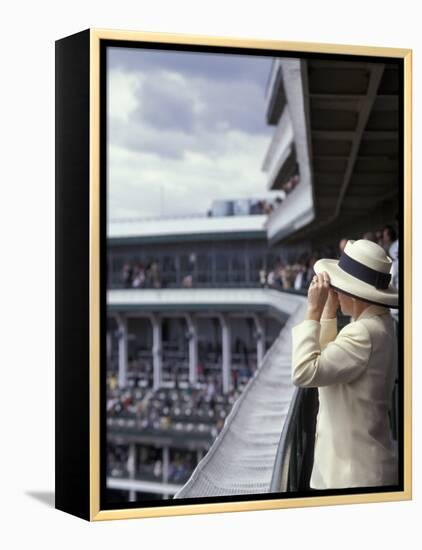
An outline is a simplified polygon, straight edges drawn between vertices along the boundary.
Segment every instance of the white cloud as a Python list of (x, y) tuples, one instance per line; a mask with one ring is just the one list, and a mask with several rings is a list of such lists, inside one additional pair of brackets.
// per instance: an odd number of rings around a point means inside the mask
[(108, 73), (108, 87), (107, 91), (108, 101), (108, 113), (110, 117), (120, 120), (124, 122), (128, 122), (130, 115), (134, 112), (138, 105), (137, 96), (137, 92), (142, 80), (142, 75), (136, 75), (132, 73), (126, 73), (119, 69), (116, 69)]
[(232, 131), (226, 134), (224, 141), (226, 152), (217, 159), (211, 158), (202, 152), (187, 151), (182, 159), (161, 158), (158, 154), (137, 152), (114, 146), (110, 147), (109, 182), (109, 215), (113, 219), (149, 217), (163, 215), (167, 216), (207, 212), (213, 199), (228, 199), (246, 197), (258, 197), (266, 192), (266, 176), (260, 170), (255, 159), (256, 151), (264, 151), (268, 144), (264, 136), (251, 136)]
[(249, 197), (257, 197), (266, 194), (266, 175), (261, 171), (262, 162), (269, 144), (272, 130), (265, 125), (265, 107), (259, 83), (209, 78), (160, 69), (147, 74), (115, 68), (110, 71), (109, 97), (108, 196), (109, 218), (114, 219), (206, 213), (214, 199)]

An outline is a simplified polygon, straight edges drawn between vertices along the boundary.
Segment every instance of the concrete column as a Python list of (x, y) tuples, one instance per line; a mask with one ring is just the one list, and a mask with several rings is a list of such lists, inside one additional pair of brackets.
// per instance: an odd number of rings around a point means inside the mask
[(189, 351), (189, 380), (190, 384), (196, 384), (198, 377), (197, 367), (198, 363), (198, 338), (197, 321), (192, 315), (188, 313), (185, 317), (188, 329), (189, 339), (188, 343)]
[(118, 341), (118, 385), (120, 389), (126, 387), (127, 381), (128, 359), (128, 323), (127, 318), (123, 315), (119, 315), (115, 318), (117, 319), (119, 340)]
[(231, 329), (230, 322), (227, 316), (223, 314), (219, 314), (219, 318), (222, 330), (222, 381), (223, 393), (227, 393), (231, 390), (232, 386), (231, 373)]
[[(127, 466), (129, 475), (129, 479), (134, 480), (136, 472), (136, 447), (134, 443), (129, 445), (129, 452)], [(129, 490), (129, 501), (133, 503), (136, 499), (136, 490)]]
[[(167, 446), (163, 446), (162, 453), (163, 474), (163, 478), (162, 479), (163, 483), (167, 484), (169, 480), (169, 447)], [(162, 494), (164, 499), (168, 499), (170, 495), (166, 494)]]
[(154, 391), (160, 388), (162, 380), (162, 322), (161, 318), (157, 315), (150, 315), (150, 319), (152, 324), (153, 334), (153, 346), (152, 350), (153, 362), (153, 387)]
[(111, 334), (110, 330), (107, 330), (106, 341), (106, 356), (107, 364), (110, 364), (112, 347), (112, 341)]
[(245, 279), (247, 283), (248, 283), (252, 282), (251, 278), (250, 267), (250, 259), (249, 252), (246, 248), (244, 252), (245, 272)]
[(260, 367), (264, 357), (265, 353), (265, 340), (266, 342), (265, 326), (262, 318), (255, 314), (254, 313), (253, 318), (255, 323), (256, 333), (257, 357), (257, 367)]

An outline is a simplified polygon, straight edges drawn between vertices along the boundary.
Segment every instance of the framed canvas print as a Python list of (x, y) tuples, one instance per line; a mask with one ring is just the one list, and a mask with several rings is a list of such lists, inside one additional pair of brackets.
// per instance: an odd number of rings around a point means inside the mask
[(90, 29), (56, 41), (56, 508), (89, 521), (402, 500), (411, 499), (411, 50), (172, 34)]

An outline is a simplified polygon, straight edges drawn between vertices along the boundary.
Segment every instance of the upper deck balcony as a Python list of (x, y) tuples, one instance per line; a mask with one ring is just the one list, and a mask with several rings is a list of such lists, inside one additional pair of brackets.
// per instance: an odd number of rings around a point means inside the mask
[[(399, 139), (402, 129), (399, 114), (400, 99), (399, 95), (400, 67), (394, 63), (321, 60), (278, 59), (274, 61), (267, 91), (267, 121), (275, 126), (273, 138), (263, 165), (268, 174), (268, 184), (271, 189), (288, 188), (287, 198), (270, 216), (266, 225), (270, 242), (299, 242), (305, 239), (320, 240), (342, 237), (346, 234), (371, 230), (374, 223), (378, 225), (390, 222), (395, 216), (400, 185)], [(284, 105), (281, 113), (276, 105)], [(288, 187), (292, 179), (296, 185)]]

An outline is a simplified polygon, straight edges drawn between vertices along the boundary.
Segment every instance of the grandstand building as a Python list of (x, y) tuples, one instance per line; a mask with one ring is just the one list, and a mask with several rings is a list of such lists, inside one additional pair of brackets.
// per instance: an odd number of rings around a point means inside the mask
[[(109, 225), (108, 244), (108, 331), (107, 335), (108, 399), (108, 486), (111, 498), (137, 500), (172, 496), (183, 484), (214, 441), (233, 405), (244, 389), (278, 335), (290, 312), (280, 304), (277, 282), (270, 277), (280, 259), (291, 260), (302, 248), (297, 246), (269, 248), (264, 225), (267, 215), (245, 213), (237, 215), (225, 206), (224, 215), (118, 222)], [(222, 204), (217, 204), (213, 210), (215, 214), (222, 213)]]
[(269, 243), (297, 243), (307, 241), (312, 249), (323, 243), (335, 243), (343, 237), (363, 234), (394, 220), (398, 210), (399, 190), (403, 187), (399, 157), (400, 125), (399, 70), (397, 65), (392, 64), (310, 59), (286, 59), (276, 58), (273, 63), (267, 89), (267, 122), (274, 127), (274, 134), (263, 165), (268, 175), (268, 190), (286, 189), (289, 195), (270, 216), (266, 224)]
[[(302, 422), (316, 408), (303, 392), (294, 391), (290, 377), (291, 327), (302, 319), (307, 302), (297, 285), (285, 284), (274, 276), (281, 264), (288, 265), (324, 246), (336, 252), (340, 238), (361, 238), (366, 231), (373, 231), (394, 220), (398, 210), (399, 176), (399, 126), (398, 70), (391, 64), (342, 61), (302, 60), (292, 58), (273, 61), (267, 92), (267, 121), (275, 130), (262, 166), (268, 177), (268, 190), (282, 192), (282, 199), (266, 214), (251, 213), (249, 204), (237, 211), (230, 205), (214, 204), (207, 216), (110, 223), (108, 227), (107, 441), (108, 445), (107, 484), (110, 500), (132, 501), (261, 493), (305, 488), (312, 464), (313, 427)], [(304, 436), (297, 450), (290, 439), (292, 422)], [(289, 463), (295, 456), (294, 473)]]

